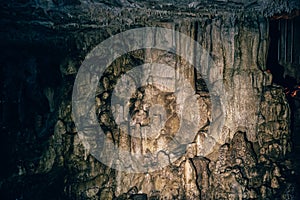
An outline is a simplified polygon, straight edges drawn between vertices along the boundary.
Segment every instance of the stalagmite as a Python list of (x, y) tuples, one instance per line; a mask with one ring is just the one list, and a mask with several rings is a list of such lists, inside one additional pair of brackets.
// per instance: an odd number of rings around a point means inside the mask
[(194, 199), (198, 198), (199, 194), (199, 192), (196, 183), (196, 175), (195, 170), (193, 166), (191, 161), (189, 159), (185, 161), (184, 170), (184, 178), (185, 190), (186, 198), (189, 199)]

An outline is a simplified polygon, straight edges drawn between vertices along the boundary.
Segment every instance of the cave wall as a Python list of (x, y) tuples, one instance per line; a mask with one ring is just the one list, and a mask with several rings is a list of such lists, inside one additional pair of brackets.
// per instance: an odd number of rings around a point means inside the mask
[[(292, 151), (290, 136), (290, 112), (283, 88), (272, 83), (272, 75), (266, 69), (266, 61), (269, 38), (268, 20), (263, 14), (251, 13), (232, 13), (227, 11), (199, 14), (179, 14), (175, 12), (147, 11), (147, 15), (136, 15), (124, 12), (121, 25), (106, 24), (103, 28), (89, 26), (86, 30), (71, 33), (74, 24), (62, 24), (57, 26), (39, 23), (47, 27), (47, 31), (32, 30), (38, 34), (29, 41), (40, 45), (44, 34), (55, 50), (40, 47), (34, 48), (17, 44), (20, 40), (27, 45), (30, 34), (16, 35), (16, 42), (4, 47), (11, 50), (2, 54), (1, 71), (2, 91), (1, 103), (2, 115), (1, 120), (2, 126), (4, 159), (8, 161), (3, 165), (0, 188), (3, 199), (129, 199), (145, 199), (144, 193), (151, 199), (288, 199), (296, 198), (296, 189), (293, 166), (288, 154)], [(89, 154), (77, 131), (72, 114), (72, 94), (74, 81), (80, 65), (88, 51), (100, 42), (112, 35), (136, 26), (159, 26), (179, 31), (193, 38), (210, 53), (216, 66), (209, 73), (210, 77), (223, 80), (224, 92), (219, 105), (212, 110), (211, 99), (214, 95), (203, 86), (201, 74), (193, 71), (185, 61), (165, 52), (155, 51), (130, 52), (112, 64), (111, 69), (125, 73), (127, 69), (147, 62), (147, 58), (173, 66), (186, 66), (187, 77), (195, 86), (195, 92), (198, 96), (198, 101), (203, 113), (196, 138), (184, 146), (185, 154), (165, 168), (149, 173), (131, 173), (115, 170), (103, 164)], [(133, 147), (133, 143), (120, 129), (108, 118), (101, 118), (108, 111), (120, 109), (110, 107), (105, 95), (110, 92), (117, 76), (113, 77), (108, 72), (105, 76), (108, 85), (101, 79), (104, 89), (96, 98), (99, 121), (108, 127), (109, 142), (115, 137), (114, 144), (135, 151), (140, 147)], [(155, 88), (144, 88), (139, 101), (144, 102), (147, 98), (160, 102), (169, 111), (173, 105), (167, 100), (173, 96)], [(153, 162), (158, 156), (154, 154), (169, 141), (162, 140), (160, 145), (155, 139), (146, 145), (151, 153), (144, 151), (144, 156), (149, 158)], [(172, 122), (165, 128), (168, 134), (179, 125), (171, 111), (164, 116)], [(223, 126), (208, 131), (212, 121), (219, 117), (224, 118)], [(147, 91), (163, 96), (161, 100), (155, 95), (146, 96)], [(164, 138), (166, 133), (158, 132), (155, 138)], [(168, 161), (169, 154), (165, 151), (161, 159)], [(3, 38), (11, 38), (12, 28), (9, 34), (2, 33)], [(44, 7), (40, 6), (39, 12), (48, 15)], [(152, 124), (147, 122), (143, 126), (144, 130)], [(210, 150), (205, 154), (201, 153), (201, 148)], [(127, 123), (128, 133), (133, 129)], [(57, 12), (50, 15), (56, 20)], [(189, 7), (199, 9), (199, 5), (193, 5)], [(123, 22), (134, 18), (133, 22)], [(133, 111), (141, 108), (133, 106)], [(51, 30), (51, 26), (60, 28)], [(16, 60), (15, 55), (19, 52)]]
[[(285, 189), (281, 190), (279, 184), (284, 179), (275, 173), (285, 161), (286, 154), (291, 151), (289, 124), (289, 107), (282, 88), (272, 85), (272, 75), (266, 71), (266, 51), (268, 39), (268, 21), (263, 18), (253, 16), (244, 18), (233, 19), (227, 16), (217, 16), (211, 19), (191, 20), (180, 22), (174, 26), (173, 23), (163, 23), (164, 27), (174, 27), (178, 30), (197, 39), (197, 41), (213, 55), (214, 61), (219, 68), (221, 72), (211, 71), (211, 76), (222, 76), (225, 83), (224, 113), (210, 114), (217, 118), (221, 116), (225, 117), (224, 125), (221, 130), (216, 129), (208, 134), (204, 127), (208, 124), (200, 125), (198, 136), (204, 138), (204, 144), (198, 141), (187, 146), (187, 154), (165, 169), (151, 173), (141, 174), (133, 174), (122, 172), (116, 174), (117, 183), (116, 188), (116, 194), (125, 193), (122, 198), (130, 193), (133, 187), (137, 187), (136, 191), (163, 198), (194, 199), (199, 198), (203, 199), (266, 198), (270, 195), (279, 197), (286, 195), (283, 191), (288, 188), (283, 183)], [(200, 147), (210, 149), (209, 145), (218, 145), (206, 157), (201, 154), (196, 155)], [(207, 108), (211, 110), (211, 103), (203, 98)], [(207, 116), (209, 122), (212, 116)], [(203, 93), (200, 88), (197, 92)], [(285, 168), (278, 171), (289, 170)]]

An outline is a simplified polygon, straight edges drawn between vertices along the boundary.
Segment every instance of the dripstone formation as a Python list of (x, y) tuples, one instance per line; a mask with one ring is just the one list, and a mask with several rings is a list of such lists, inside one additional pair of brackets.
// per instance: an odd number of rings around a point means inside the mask
[[(2, 150), (4, 162), (1, 172), (0, 187), (0, 197), (4, 199), (53, 199), (128, 200), (218, 199), (297, 199), (297, 172), (291, 155), (293, 148), (291, 137), (291, 112), (283, 87), (273, 83), (271, 74), (266, 67), (269, 39), (268, 16), (282, 12), (288, 12), (299, 6), (296, 1), (258, 1), (248, 2), (240, 0), (230, 1), (169, 2), (143, 1), (63, 1), (29, 1), (24, 5), (17, 1), (4, 3), (2, 13), (6, 18), (0, 20), (4, 31), (0, 33), (3, 41), (1, 46), (8, 50), (1, 55), (1, 108)], [(74, 122), (72, 111), (72, 95), (74, 82), (79, 69), (88, 52), (100, 42), (117, 33), (134, 28), (147, 26), (163, 27), (180, 32), (194, 39), (209, 53), (215, 66), (206, 70), (210, 81), (221, 80), (223, 95), (217, 98), (201, 73), (193, 68), (193, 64), (173, 53), (157, 49), (142, 49), (126, 53), (111, 63), (100, 78), (95, 96), (94, 112), (105, 135), (100, 151), (112, 162), (104, 164), (91, 155)], [(129, 76), (121, 78), (137, 67), (152, 62), (169, 65), (171, 69), (155, 68), (139, 80), (147, 85), (137, 83), (119, 88), (122, 81), (132, 82)], [(111, 144), (131, 154), (140, 154), (142, 162), (122, 162), (122, 151), (108, 152)], [(179, 74), (192, 86), (193, 92), (189, 97), (183, 81), (174, 74)], [(222, 119), (221, 127), (213, 123), (215, 119)], [(130, 95), (126, 93), (130, 87), (137, 87)], [(177, 40), (161, 35), (163, 41)], [(190, 50), (195, 53), (191, 46), (180, 46)], [(97, 139), (97, 135), (90, 135), (90, 140)], [(153, 84), (156, 80), (161, 80), (163, 84)], [(129, 99), (128, 105), (123, 103), (125, 98)], [(175, 147), (182, 153), (176, 154)], [(86, 79), (85, 84), (93, 81)], [(187, 123), (196, 120), (195, 124)]]

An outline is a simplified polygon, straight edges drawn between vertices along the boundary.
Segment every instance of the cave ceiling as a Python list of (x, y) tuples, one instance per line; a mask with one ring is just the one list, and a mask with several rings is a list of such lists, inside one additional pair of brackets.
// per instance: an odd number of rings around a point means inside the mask
[(282, 1), (276, 0), (254, 0), (250, 1), (240, 0), (216, 0), (210, 1), (206, 0), (196, 1), (189, 0), (185, 1), (175, 0), (159, 1), (119, 0), (107, 1), (95, 0), (91, 1), (79, 0), (39, 0), (33, 1), (12, 0), (1, 2), (0, 37), (4, 44), (38, 44), (53, 45), (59, 48), (68, 48), (75, 45), (77, 49), (85, 51), (86, 50), (83, 44), (74, 44), (74, 40), (80, 40), (79, 37), (89, 37), (92, 42), (91, 47), (102, 41), (98, 38), (108, 38), (109, 36), (128, 29), (141, 26), (146, 26), (153, 22), (175, 22), (187, 18), (200, 19), (204, 17), (208, 17), (222, 15), (242, 15), (246, 17), (253, 15), (260, 15), (268, 17), (280, 13), (288, 13), (295, 9), (299, 8), (299, 2), (295, 0)]

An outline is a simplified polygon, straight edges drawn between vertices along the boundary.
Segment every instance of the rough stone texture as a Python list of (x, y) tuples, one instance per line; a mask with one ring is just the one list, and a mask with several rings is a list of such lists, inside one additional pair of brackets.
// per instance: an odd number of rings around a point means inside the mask
[[(272, 84), (272, 75), (265, 71), (268, 37), (268, 22), (265, 16), (277, 12), (288, 11), (296, 5), (297, 1), (279, 4), (279, 1), (228, 1), (171, 3), (167, 1), (160, 5), (155, 1), (95, 1), (92, 5), (84, 1), (69, 1), (39, 1), (0, 3), (4, 5), (2, 12), (6, 18), (1, 20), (3, 45), (11, 51), (1, 54), (1, 87), (2, 91), (1, 102), (2, 108), (1, 127), (4, 138), (2, 148), (4, 163), (1, 171), (0, 192), (4, 199), (166, 199), (296, 199), (296, 186), (293, 179), (294, 173), (293, 165), (288, 157), (292, 150), (290, 136), (290, 110), (282, 88)], [(172, 28), (193, 37), (207, 50), (220, 70), (210, 72), (211, 77), (220, 76), (224, 82), (225, 95), (221, 102), (225, 112), (212, 113), (211, 102), (213, 95), (207, 89), (199, 73), (189, 73), (191, 82), (195, 84), (195, 91), (200, 111), (205, 114), (199, 121), (198, 133), (192, 142), (184, 146), (186, 153), (170, 165), (154, 172), (133, 174), (115, 170), (102, 164), (88, 154), (78, 134), (72, 118), (71, 98), (72, 88), (78, 68), (86, 53), (99, 42), (118, 32), (135, 27), (151, 25)], [(163, 148), (172, 138), (172, 134), (178, 130), (178, 117), (176, 113), (174, 95), (153, 87), (145, 87), (133, 94), (132, 103), (127, 111), (124, 105), (119, 105), (113, 108), (107, 103), (117, 77), (127, 70), (145, 62), (148, 54), (144, 51), (138, 51), (123, 56), (112, 65), (100, 82), (96, 100), (96, 110), (101, 126), (105, 127), (108, 140), (131, 152), (141, 151), (150, 164), (156, 163), (154, 159), (160, 156), (164, 162), (169, 162), (170, 156)], [(154, 51), (149, 53), (155, 60), (175, 66), (178, 61), (175, 56), (164, 52)], [(150, 126), (150, 137), (148, 141), (130, 137), (129, 132)], [(208, 132), (212, 118), (225, 117), (224, 126), (221, 131)], [(166, 109), (165, 115), (156, 116), (164, 120), (166, 124), (159, 124), (160, 120), (151, 121), (148, 115), (154, 115), (162, 107)], [(126, 114), (132, 114), (132, 124), (122, 124)], [(46, 43), (59, 52), (42, 50)], [(149, 102), (158, 104), (158, 108), (149, 108)], [(26, 45), (38, 47), (27, 52)], [(116, 123), (121, 123), (121, 130), (116, 127)], [(159, 155), (152, 155), (157, 151), (164, 152)], [(179, 61), (182, 66), (188, 65), (183, 61)], [(115, 123), (111, 118), (115, 112)], [(234, 14), (227, 11), (234, 8)], [(20, 30), (11, 28), (16, 25)], [(247, 7), (249, 11), (242, 13)]]
[(295, 0), (255, 0), (251, 1), (237, 0), (232, 1), (228, 0), (217, 0), (209, 1), (207, 0), (195, 1), (190, 0), (186, 1), (174, 0), (162, 1), (138, 1), (116, 0), (112, 1), (104, 0), (96, 0), (92, 1), (82, 0), (42, 0), (30, 1), (11, 0), (1, 2), (1, 30), (0, 35), (4, 42), (11, 41), (21, 44), (49, 44), (69, 50), (73, 49), (85, 54), (96, 44), (114, 34), (131, 27), (144, 26), (153, 21), (161, 21), (166, 22), (187, 17), (199, 17), (215, 15), (223, 12), (234, 13), (254, 14), (269, 16), (283, 12), (289, 12), (294, 9), (300, 7), (299, 1)]

